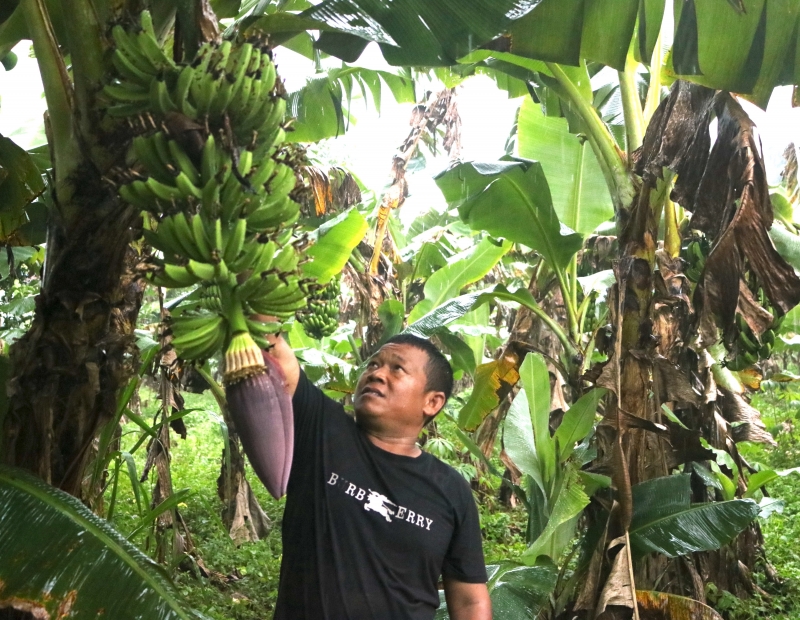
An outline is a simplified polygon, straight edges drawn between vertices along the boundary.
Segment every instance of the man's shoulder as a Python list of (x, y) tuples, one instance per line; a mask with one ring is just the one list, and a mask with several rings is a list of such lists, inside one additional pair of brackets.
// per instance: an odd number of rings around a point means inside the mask
[(429, 459), (432, 479), (450, 495), (457, 495), (471, 498), (471, 488), (468, 481), (452, 466), (430, 453), (424, 452)]

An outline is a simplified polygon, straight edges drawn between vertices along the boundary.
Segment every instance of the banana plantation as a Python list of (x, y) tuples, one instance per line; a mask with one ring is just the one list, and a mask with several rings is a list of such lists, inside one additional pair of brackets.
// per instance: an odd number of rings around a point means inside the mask
[[(797, 150), (788, 140), (778, 172), (768, 166), (752, 111), (765, 110), (774, 93), (788, 93), (800, 107), (800, 2), (785, 0), (3, 0), (0, 10), (0, 56), (7, 76), (21, 71), (29, 45), (46, 101), (41, 142), (27, 145), (0, 134), (0, 290), (0, 619), (91, 618), (272, 618), (280, 558), (280, 524), (293, 456), (293, 417), (280, 370), (266, 350), (282, 332), (311, 380), (351, 412), (356, 383), (368, 360), (390, 337), (403, 333), (429, 338), (449, 359), (456, 381), (455, 395), (418, 441), (422, 449), (448, 462), (468, 480), (479, 508), (494, 618), (572, 620), (797, 618), (800, 608), (762, 607), (796, 585), (779, 563), (797, 538), (778, 544), (764, 535), (791, 500), (774, 491), (800, 471), (794, 424), (800, 389), (800, 197)], [(379, 183), (369, 182), (338, 144), (383, 107), (406, 114)], [(498, 121), (505, 149), (466, 149), (469, 122), (458, 112), (474, 83), (507, 101), (514, 114)], [(269, 434), (253, 411), (269, 402)], [(430, 201), (418, 199), (423, 182), (435, 181)], [(18, 94), (0, 85), (3, 106)], [(259, 553), (271, 556), (268, 563), (241, 560)], [(761, 614), (740, 615), (749, 600)], [(450, 618), (443, 603), (435, 618)]]

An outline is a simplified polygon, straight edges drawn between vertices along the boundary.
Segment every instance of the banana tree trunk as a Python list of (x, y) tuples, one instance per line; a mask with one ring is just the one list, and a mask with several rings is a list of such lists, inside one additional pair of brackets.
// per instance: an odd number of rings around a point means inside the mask
[(130, 243), (137, 236), (138, 216), (128, 208), (120, 206), (116, 198), (102, 182), (96, 170), (85, 170), (77, 186), (83, 189), (73, 200), (82, 204), (85, 216), (72, 227), (56, 220), (50, 227), (45, 283), (36, 300), (35, 316), (31, 328), (10, 350), (14, 373), (9, 383), (10, 406), (3, 431), (2, 461), (31, 471), (46, 481), (76, 496), (80, 496), (83, 470), (91, 454), (91, 446), (99, 428), (114, 415), (118, 391), (132, 375), (136, 350), (133, 334), (142, 298), (144, 283), (133, 274), (138, 258)]
[[(98, 15), (87, 0), (64, 0), (64, 10), (74, 17), (66, 33), (66, 42), (57, 42), (46, 4), (40, 0), (24, 0), (20, 5), (41, 72), (48, 109), (45, 124), (53, 166), (45, 271), (30, 331), (11, 348), (13, 374), (8, 386), (10, 408), (3, 427), (0, 461), (26, 468), (50, 483), (76, 496), (81, 494), (81, 479), (98, 429), (114, 414), (118, 390), (132, 373), (132, 361), (136, 356), (133, 333), (144, 285), (134, 276), (137, 256), (129, 244), (141, 235), (139, 214), (119, 201), (114, 187), (103, 177), (126, 143), (126, 137), (103, 135), (110, 130), (99, 116), (94, 100), (104, 78), (107, 44)], [(62, 51), (69, 48), (72, 71), (67, 70)]]

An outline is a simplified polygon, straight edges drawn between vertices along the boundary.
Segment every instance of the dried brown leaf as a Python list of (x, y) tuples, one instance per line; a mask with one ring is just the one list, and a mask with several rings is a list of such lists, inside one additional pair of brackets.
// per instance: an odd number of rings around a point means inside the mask
[(628, 561), (629, 557), (626, 548), (625, 537), (623, 536), (611, 541), (608, 546), (609, 552), (618, 549), (613, 561), (610, 575), (606, 581), (598, 602), (596, 617), (604, 613), (609, 606), (619, 606), (633, 609), (634, 605), (630, 576), (631, 572)]

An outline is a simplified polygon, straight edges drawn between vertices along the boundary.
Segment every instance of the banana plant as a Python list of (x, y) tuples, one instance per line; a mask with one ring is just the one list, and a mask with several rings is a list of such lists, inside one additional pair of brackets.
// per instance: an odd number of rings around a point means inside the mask
[(520, 368), (520, 380), (522, 387), (515, 397), (504, 423), (503, 442), (505, 451), (525, 478), (524, 486), (529, 514), (527, 537), (529, 546), (521, 558), (527, 564), (532, 565), (544, 554), (557, 563), (565, 547), (573, 537), (578, 518), (589, 501), (589, 496), (599, 488), (607, 487), (611, 481), (606, 477), (581, 471), (581, 467), (586, 464), (588, 442), (584, 443), (594, 430), (597, 407), (606, 390), (594, 388), (582, 396), (565, 412), (561, 423), (553, 435), (550, 431), (551, 396), (550, 375), (543, 357), (535, 352), (526, 356)]
[(147, 618), (162, 620), (202, 620), (204, 616), (190, 609), (160, 567), (147, 557), (105, 521), (94, 514), (75, 498), (46, 484), (31, 474), (15, 468), (0, 465), (0, 497), (5, 508), (0, 523), (0, 578), (4, 585), (0, 598), (0, 606), (6, 613), (35, 614), (45, 617), (70, 614), (76, 617), (94, 617), (101, 615), (122, 619)]

